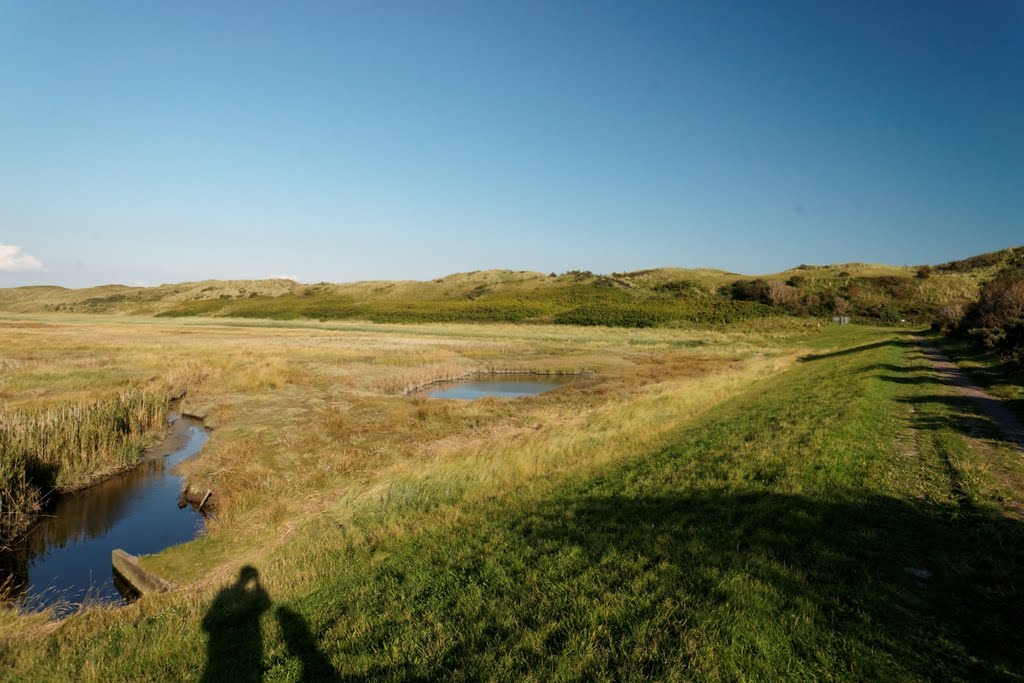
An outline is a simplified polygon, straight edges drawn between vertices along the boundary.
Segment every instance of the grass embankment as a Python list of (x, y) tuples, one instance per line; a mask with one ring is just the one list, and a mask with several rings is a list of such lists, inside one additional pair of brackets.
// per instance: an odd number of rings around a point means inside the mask
[(137, 463), (144, 447), (167, 426), (167, 397), (138, 389), (101, 402), (69, 405), (42, 410), (12, 410), (0, 408), (0, 549), (30, 525), (48, 495), (55, 491), (70, 492), (88, 485), (104, 477)]
[[(378, 436), (399, 449), (402, 440), (373, 430), (373, 413), (407, 414), (416, 457), (352, 461), (355, 450), (305, 441), (299, 447), (311, 467), (333, 452), (340, 471), (291, 472), (275, 439), (266, 446), (281, 459), (251, 474), (291, 492), (290, 475), (301, 480), (303, 500), (249, 507), (214, 528), (212, 536), (153, 558), (164, 571), (218, 556), (232, 571), (223, 585), (148, 599), (124, 611), (90, 611), (0, 646), (0, 661), (11, 678), (183, 679), (264, 673), (270, 681), (337, 674), (358, 679), (549, 679), (1012, 678), (1022, 673), (1021, 526), (1023, 467), (998, 438), (980, 440), (971, 425), (984, 419), (935, 378), (907, 336), (848, 327), (781, 341), (781, 350), (763, 357), (733, 338), (728, 355), (683, 358), (658, 346), (648, 366), (585, 335), (575, 341), (576, 352), (604, 368), (609, 380), (520, 403), (432, 404), (408, 398), (345, 395), (352, 407), (338, 423), (323, 422), (324, 441)], [(228, 587), (235, 570), (248, 563), (259, 572), (260, 588)], [(784, 348), (793, 344), (849, 347), (792, 361)], [(273, 542), (240, 535), (254, 518), (277, 529)], [(292, 421), (327, 419), (309, 397)], [(702, 361), (714, 369), (694, 373)]]

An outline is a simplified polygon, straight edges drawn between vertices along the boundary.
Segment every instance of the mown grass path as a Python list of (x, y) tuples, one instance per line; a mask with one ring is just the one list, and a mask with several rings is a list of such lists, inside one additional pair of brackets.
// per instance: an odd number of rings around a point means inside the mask
[(0, 669), (13, 679), (121, 678), (130, 680), (249, 679), (282, 680), (1014, 680), (1024, 677), (1024, 536), (1020, 458), (1003, 441), (977, 437), (978, 408), (937, 376), (912, 335), (864, 329), (849, 347), (813, 354), (679, 428), (663, 447), (577, 478), (525, 484), (498, 496), (466, 502), (412, 493), (340, 525), (327, 518), (253, 564), (260, 573), (301, 573), (305, 587), (289, 596), (236, 588), (213, 603), (124, 618), (81, 619), (47, 636), (0, 647)]

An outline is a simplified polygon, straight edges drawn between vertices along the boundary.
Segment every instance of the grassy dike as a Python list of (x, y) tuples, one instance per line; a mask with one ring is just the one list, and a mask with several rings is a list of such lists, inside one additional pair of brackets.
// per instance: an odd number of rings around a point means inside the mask
[[(665, 382), (612, 385), (624, 398), (571, 397), (565, 410), (543, 402), (512, 432), (459, 442), (456, 455), (443, 450), (417, 462), (381, 460), (373, 468), (317, 473), (318, 488), (333, 495), (302, 497), (308, 513), (266, 520), (247, 505), (253, 494), (237, 493), (238, 509), (209, 538), (154, 557), (153, 566), (185, 578), (198, 557), (229, 568), (205, 581), (197, 572), (190, 590), (143, 601), (125, 610), (90, 610), (56, 625), (35, 618), (10, 620), (0, 646), (0, 677), (12, 680), (190, 680), (204, 673), (227, 680), (261, 672), (268, 681), (331, 675), (360, 680), (461, 679), (534, 680), (801, 678), (882, 680), (1019, 678), (1024, 670), (1021, 637), (1022, 526), (1024, 468), (997, 435), (980, 436), (975, 409), (938, 384), (907, 334), (855, 327), (777, 341), (759, 332), (758, 343), (776, 345), (776, 353), (754, 358), (743, 346), (729, 372), (706, 375), (664, 365)], [(465, 416), (414, 402), (417, 424), (450, 427)], [(243, 566), (257, 570), (264, 595), (223, 590)], [(276, 531), (273, 543), (258, 544), (240, 531), (255, 519)]]

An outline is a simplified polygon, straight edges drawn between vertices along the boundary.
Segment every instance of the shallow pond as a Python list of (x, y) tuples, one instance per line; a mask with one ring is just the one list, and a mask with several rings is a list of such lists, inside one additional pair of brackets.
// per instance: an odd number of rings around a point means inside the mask
[(22, 597), (23, 609), (32, 610), (60, 603), (59, 613), (65, 613), (85, 601), (118, 603), (123, 600), (113, 575), (110, 553), (118, 547), (134, 555), (148, 554), (193, 539), (203, 531), (203, 515), (191, 506), (178, 510), (177, 503), (184, 481), (172, 472), (175, 465), (197, 454), (207, 441), (208, 433), (199, 420), (180, 416), (171, 423), (171, 433), (160, 446), (147, 452), (137, 467), (85, 490), (59, 499), (14, 551), (0, 559), (0, 583), (7, 579)]
[(537, 374), (497, 374), (479, 375), (467, 380), (436, 385), (423, 392), (427, 397), (436, 398), (470, 400), (486, 397), (514, 398), (538, 395), (573, 381), (576, 377), (568, 375), (538, 375)]

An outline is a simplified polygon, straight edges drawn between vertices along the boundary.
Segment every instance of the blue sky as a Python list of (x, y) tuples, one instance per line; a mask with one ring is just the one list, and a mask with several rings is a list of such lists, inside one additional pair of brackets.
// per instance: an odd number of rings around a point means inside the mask
[(72, 286), (291, 275), (304, 281), (423, 278), (482, 268), (613, 271), (670, 265), (765, 273), (804, 263), (863, 261), (913, 264), (944, 261), (1024, 242), (1024, 4), (1013, 2), (474, 2), (0, 2), (0, 286), (52, 283)]

